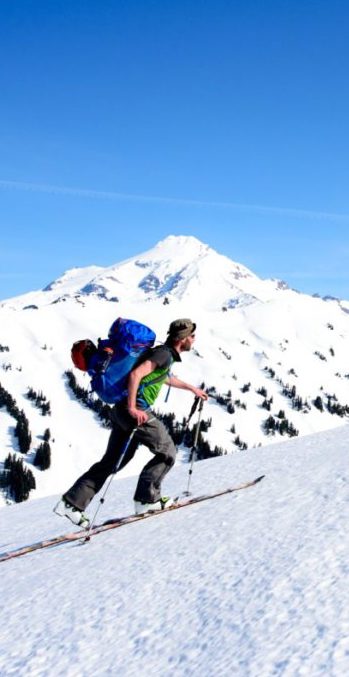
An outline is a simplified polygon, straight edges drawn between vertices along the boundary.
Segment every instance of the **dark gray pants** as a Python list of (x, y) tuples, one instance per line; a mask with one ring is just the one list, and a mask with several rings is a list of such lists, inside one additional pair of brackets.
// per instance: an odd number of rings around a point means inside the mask
[[(127, 464), (133, 457), (139, 444), (143, 444), (155, 455), (145, 466), (140, 474), (134, 497), (135, 500), (143, 502), (156, 502), (161, 496), (161, 482), (166, 474), (174, 464), (176, 455), (176, 448), (173, 441), (162, 422), (155, 417), (150, 411), (149, 421), (138, 428), (133, 437), (122, 461), (119, 470)], [(112, 429), (105, 454), (100, 461), (91, 466), (89, 470), (80, 477), (64, 495), (65, 499), (74, 506), (81, 510), (85, 509), (96, 493), (100, 490), (108, 476), (114, 472), (130, 435), (135, 425), (135, 420), (128, 413), (124, 406), (116, 405), (112, 410), (111, 416), (112, 424)]]

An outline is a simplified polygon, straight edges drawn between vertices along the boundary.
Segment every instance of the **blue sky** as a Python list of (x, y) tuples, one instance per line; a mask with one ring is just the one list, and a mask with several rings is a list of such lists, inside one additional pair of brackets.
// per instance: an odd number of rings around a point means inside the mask
[(72, 266), (109, 265), (148, 249), (169, 234), (192, 234), (263, 277), (279, 277), (302, 291), (336, 295), (349, 300), (349, 144), (348, 43), (349, 6), (344, 0), (316, 1), (148, 0), (68, 0), (4, 0), (0, 5), (0, 205), (0, 299), (39, 288)]

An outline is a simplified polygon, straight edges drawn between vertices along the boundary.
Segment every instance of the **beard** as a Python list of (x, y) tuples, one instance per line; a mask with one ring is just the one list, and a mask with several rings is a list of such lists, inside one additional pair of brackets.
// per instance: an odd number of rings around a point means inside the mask
[(192, 347), (192, 340), (191, 342), (190, 338), (186, 338), (182, 345), (182, 351), (190, 351)]

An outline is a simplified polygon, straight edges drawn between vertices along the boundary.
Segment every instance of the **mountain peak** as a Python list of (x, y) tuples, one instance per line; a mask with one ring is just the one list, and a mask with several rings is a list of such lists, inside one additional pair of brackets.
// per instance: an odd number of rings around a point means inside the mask
[(40, 291), (27, 294), (14, 300), (16, 307), (29, 307), (47, 305), (71, 299), (84, 304), (87, 297), (116, 302), (122, 300), (129, 303), (160, 299), (167, 302), (174, 300), (188, 303), (192, 306), (201, 306), (213, 310), (226, 310), (258, 301), (267, 301), (281, 293), (279, 280), (262, 280), (244, 266), (219, 253), (192, 235), (169, 235), (147, 251), (138, 255), (108, 267), (91, 266), (84, 268), (72, 268)]
[[(111, 267), (95, 278), (95, 283), (105, 285), (107, 280), (117, 278), (119, 284), (124, 282), (123, 297), (127, 287), (127, 292), (132, 294), (132, 300), (140, 300), (138, 295), (146, 296), (148, 300), (166, 296), (170, 300), (185, 301), (196, 305), (200, 303), (212, 308), (233, 307), (237, 304), (237, 296), (255, 296), (248, 284), (259, 280), (251, 271), (216, 251), (195, 237), (182, 235), (178, 236), (170, 235), (146, 252)], [(258, 282), (263, 286), (263, 280)]]
[(125, 262), (137, 260), (138, 261), (151, 261), (156, 262), (163, 261), (182, 262), (183, 266), (196, 260), (201, 259), (209, 254), (220, 256), (217, 252), (208, 245), (193, 236), (177, 235), (170, 235), (160, 241), (152, 248)]
[(154, 249), (158, 250), (172, 248), (189, 248), (193, 251), (200, 253), (208, 251), (213, 251), (209, 246), (197, 238), (193, 236), (189, 235), (170, 235), (158, 242)]

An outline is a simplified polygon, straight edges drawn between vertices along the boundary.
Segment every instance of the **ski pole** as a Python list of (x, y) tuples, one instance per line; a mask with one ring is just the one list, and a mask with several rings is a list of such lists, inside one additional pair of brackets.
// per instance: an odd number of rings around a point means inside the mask
[(181, 444), (184, 442), (186, 434), (189, 428), (189, 424), (191, 419), (197, 408), (200, 398), (196, 396), (192, 405), (189, 415), (187, 419), (183, 425), (184, 428), (182, 437)]
[(102, 505), (105, 501), (105, 497), (107, 493), (114, 476), (118, 471), (120, 467), (136, 431), (137, 431), (137, 427), (133, 428), (123, 448), (116, 465), (110, 477), (103, 494), (98, 504), (97, 508), (89, 526), (86, 537), (84, 539), (85, 542), (90, 540), (90, 534), (95, 524), (96, 518)]
[(191, 451), (191, 463), (189, 471), (187, 490), (184, 493), (185, 497), (190, 495), (189, 487), (190, 489), (191, 478), (193, 471), (193, 467), (195, 458), (195, 454), (197, 447), (199, 433), (200, 429), (201, 419), (204, 401), (202, 398), (200, 401), (198, 412), (198, 419), (195, 431), (194, 439), (193, 444)]

